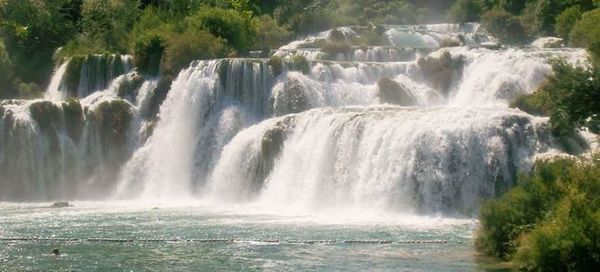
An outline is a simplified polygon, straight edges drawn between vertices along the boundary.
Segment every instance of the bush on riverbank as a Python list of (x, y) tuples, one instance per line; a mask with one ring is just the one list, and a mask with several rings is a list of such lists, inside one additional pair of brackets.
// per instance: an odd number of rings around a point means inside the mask
[(597, 153), (592, 159), (559, 159), (552, 161), (538, 161), (530, 174), (520, 176), (516, 187), (498, 199), (490, 201), (483, 206), (480, 213), (481, 230), (476, 241), (477, 248), (490, 255), (513, 261), (521, 268), (528, 270), (549, 271), (591, 271), (600, 264), (600, 200), (597, 196), (600, 192), (600, 157)]

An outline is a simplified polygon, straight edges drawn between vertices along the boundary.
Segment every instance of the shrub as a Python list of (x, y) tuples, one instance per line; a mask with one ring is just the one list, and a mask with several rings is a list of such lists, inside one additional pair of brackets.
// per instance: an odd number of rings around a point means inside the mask
[(310, 64), (306, 58), (300, 55), (295, 55), (291, 57), (290, 62), (290, 70), (303, 72), (301, 73), (305, 74), (309, 74), (310, 72)]
[(282, 26), (277, 23), (272, 17), (267, 15), (263, 15), (255, 19), (255, 42), (253, 46), (254, 49), (275, 49), (281, 46), (291, 38), (292, 34), (286, 26)]
[(143, 36), (136, 40), (134, 47), (133, 57), (135, 65), (140, 73), (146, 74), (151, 76), (155, 76), (159, 73), (161, 62), (162, 57), (165, 50), (165, 42), (164, 38), (157, 34), (151, 34), (149, 35)]
[(510, 44), (521, 43), (526, 41), (527, 37), (525, 30), (518, 17), (511, 14), (503, 10), (497, 9), (493, 9), (483, 14), (481, 19), (483, 24), (490, 33), (499, 39), (501, 42)]
[(30, 99), (41, 98), (43, 94), (43, 90), (40, 86), (35, 83), (31, 82), (29, 83), (19, 82), (17, 85), (18, 92), (19, 94), (19, 98), (24, 99)]
[(528, 95), (523, 95), (518, 97), (513, 101), (511, 102), (510, 107), (513, 108), (517, 108), (523, 111), (533, 115), (544, 115), (546, 116), (550, 114), (550, 110), (548, 108), (545, 104), (545, 100), (543, 96), (543, 92), (538, 92)]
[(181, 34), (173, 33), (169, 35), (162, 67), (164, 73), (174, 75), (187, 66), (194, 60), (217, 58), (226, 55), (229, 50), (224, 40), (215, 36), (208, 32), (203, 30), (196, 31), (188, 30)]
[(240, 12), (232, 9), (212, 8), (203, 8), (188, 19), (188, 24), (193, 28), (199, 30), (204, 29), (211, 33), (215, 36), (223, 39), (235, 49), (240, 52), (246, 52), (253, 43), (253, 41), (255, 34), (251, 21)]
[(561, 193), (555, 181), (565, 178), (568, 174), (567, 169), (574, 164), (569, 160), (558, 160), (551, 162), (537, 162), (531, 174), (518, 176), (517, 186), (496, 200), (489, 201), (483, 205), (480, 211), (480, 220), (481, 228), (476, 241), (477, 248), (487, 254), (509, 260), (520, 246), (518, 238), (525, 233), (532, 230), (537, 222), (545, 217), (548, 211), (552, 210)]
[(600, 202), (597, 197), (600, 192), (600, 158), (597, 153), (590, 159), (559, 159), (552, 161), (537, 161), (531, 174), (520, 176), (516, 187), (498, 199), (490, 201), (483, 206), (480, 214), (481, 228), (476, 241), (478, 249), (495, 256), (514, 261), (520, 269), (532, 271), (593, 271), (600, 263)]
[(550, 120), (553, 130), (556, 135), (567, 135), (577, 128), (586, 128), (595, 133), (600, 133), (600, 66), (596, 66), (586, 69), (579, 67), (574, 67), (564, 62), (557, 62), (553, 64), (554, 74), (548, 78), (541, 87), (539, 91), (544, 93), (544, 99), (550, 114)]
[(569, 35), (575, 25), (582, 15), (581, 10), (579, 6), (574, 6), (564, 10), (556, 19), (555, 30), (556, 34), (560, 37), (566, 40), (569, 40)]

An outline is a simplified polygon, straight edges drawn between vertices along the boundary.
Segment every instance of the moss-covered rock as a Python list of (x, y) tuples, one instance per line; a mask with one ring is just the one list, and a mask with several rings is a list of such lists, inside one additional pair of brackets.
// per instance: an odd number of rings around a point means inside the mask
[(62, 126), (62, 114), (61, 110), (58, 106), (53, 103), (49, 101), (40, 101), (30, 104), (29, 109), (30, 114), (32, 119), (36, 122), (41, 130), (42, 135), (43, 135), (47, 138), (50, 149), (52, 153), (60, 153), (60, 145), (58, 136), (58, 132)]
[(289, 127), (293, 118), (288, 116), (278, 121), (276, 125), (266, 131), (263, 135), (261, 143), (261, 158), (259, 167), (257, 169), (258, 173), (255, 174), (256, 179), (254, 182), (254, 186), (257, 191), (261, 189), (264, 181), (267, 178), (274, 167), (276, 161), (282, 151)]
[(132, 99), (136, 96), (139, 89), (143, 84), (145, 79), (142, 75), (137, 73), (133, 73), (133, 74), (128, 75), (126, 80), (125, 80), (119, 85), (118, 90), (117, 92), (119, 97)]
[(121, 146), (126, 144), (129, 130), (129, 126), (133, 118), (133, 112), (130, 105), (127, 101), (121, 99), (104, 101), (95, 108), (93, 112), (93, 117), (98, 127), (106, 148), (113, 145)]
[(223, 59), (218, 63), (217, 70), (221, 84), (221, 86), (225, 86), (227, 85), (227, 81), (230, 64), (229, 61), (231, 60), (227, 59)]
[(29, 111), (32, 118), (39, 126), (43, 130), (56, 129), (61, 126), (61, 110), (58, 106), (53, 103), (49, 101), (39, 101), (33, 103), (29, 105)]
[(310, 72), (311, 67), (309, 61), (303, 56), (299, 55), (295, 55), (291, 57), (289, 66), (291, 71), (299, 71), (303, 73), (304, 74), (309, 74)]
[(386, 103), (398, 105), (403, 106), (411, 106), (416, 104), (416, 100), (408, 90), (395, 81), (385, 77), (378, 80), (378, 89), (379, 91), (378, 95), (382, 103)]
[(461, 78), (464, 65), (464, 61), (461, 57), (455, 58), (452, 57), (449, 52), (444, 52), (440, 57), (432, 57), (422, 58), (418, 60), (418, 65), (425, 80), (428, 85), (444, 94), (448, 94), (450, 88), (453, 82), (457, 81)]
[(306, 110), (310, 107), (306, 87), (302, 82), (295, 77), (288, 76), (286, 80), (283, 84), (282, 89), (275, 95), (274, 100), (274, 106), (273, 110), (275, 115), (280, 116), (287, 114), (294, 113), (298, 113)]
[(510, 108), (517, 108), (523, 111), (533, 115), (549, 115), (549, 112), (547, 108), (544, 104), (540, 93), (535, 93), (533, 94), (520, 96), (510, 103)]
[[(325, 53), (325, 58), (331, 60), (345, 60), (347, 55), (348, 57), (352, 52), (352, 45), (348, 42), (347, 42), (330, 41), (321, 47), (321, 51)], [(337, 57), (339, 56), (343, 56), (341, 59)]]
[(280, 75), (283, 71), (284, 67), (283, 59), (281, 57), (277, 56), (272, 56), (269, 60), (268, 64), (274, 77), (276, 77)]
[(75, 142), (79, 142), (80, 140), (84, 124), (84, 119), (83, 110), (79, 100), (73, 99), (69, 99), (62, 103), (62, 107), (66, 131), (69, 137)]
[(161, 105), (166, 98), (171, 86), (173, 80), (170, 76), (162, 77), (157, 86), (152, 92), (149, 103), (149, 107), (148, 114), (147, 118), (154, 118), (158, 115)]
[(78, 97), (78, 92), (79, 84), (81, 76), (81, 70), (85, 57), (83, 56), (75, 56), (70, 59), (66, 69), (65, 75), (67, 92), (70, 97)]
[(456, 47), (461, 46), (461, 41), (457, 40), (459, 39), (451, 38), (448, 38), (444, 39), (439, 42), (439, 46), (440, 48), (451, 47)]

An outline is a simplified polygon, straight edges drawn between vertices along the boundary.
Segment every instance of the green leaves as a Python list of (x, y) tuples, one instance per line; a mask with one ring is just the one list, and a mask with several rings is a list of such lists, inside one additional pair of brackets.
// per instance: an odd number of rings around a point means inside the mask
[(496, 200), (490, 201), (483, 206), (480, 213), (481, 229), (476, 241), (477, 248), (488, 254), (516, 262), (519, 268), (527, 270), (552, 271), (589, 271), (600, 262), (599, 246), (600, 232), (600, 202), (597, 198), (600, 188), (600, 162), (595, 154), (592, 159), (556, 159), (552, 161), (538, 161), (530, 174), (520, 176), (516, 187)]

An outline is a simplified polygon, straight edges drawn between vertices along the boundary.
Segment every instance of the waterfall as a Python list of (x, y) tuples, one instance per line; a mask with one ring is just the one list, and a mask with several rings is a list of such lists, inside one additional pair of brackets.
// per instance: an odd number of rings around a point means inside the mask
[(213, 198), (235, 200), (256, 198), (270, 206), (294, 206), (316, 208), (375, 208), (383, 210), (389, 209), (402, 212), (421, 211), (447, 212), (476, 210), (482, 199), (494, 196), (496, 190), (509, 188), (518, 169), (522, 171), (534, 154), (547, 147), (547, 143), (539, 140), (548, 134), (547, 129), (539, 125), (539, 121), (517, 111), (499, 108), (474, 108), (434, 107), (428, 108), (376, 107), (337, 109), (319, 109), (266, 121), (239, 134), (226, 146), (213, 174), (207, 193)]
[[(61, 64), (55, 72), (46, 93), (45, 100), (0, 100), (0, 184), (0, 201), (36, 201), (79, 198), (86, 199), (102, 199), (109, 195), (116, 184), (119, 171), (143, 139), (147, 129), (152, 124), (148, 113), (149, 101), (157, 84), (155, 79), (146, 80), (135, 72), (124, 73), (131, 70), (130, 57), (113, 55), (92, 55), (83, 57), (74, 57)], [(79, 93), (73, 92), (73, 82)], [(82, 78), (76, 78), (85, 74)]]
[(69, 61), (66, 61), (57, 68), (52, 77), (50, 84), (46, 90), (45, 99), (49, 100), (58, 101), (67, 99), (65, 76), (69, 63)]
[(128, 157), (127, 142), (127, 128), (131, 117), (130, 104), (121, 100), (108, 100), (85, 108), (77, 101), (55, 102), (39, 100), (32, 101), (4, 101), (1, 105), (0, 134), (0, 171), (2, 175), (0, 182), (0, 200), (38, 200), (63, 199), (75, 196), (94, 199), (107, 193), (106, 188), (115, 182), (115, 172)]
[[(271, 59), (226, 59), (195, 61), (167, 85), (160, 79), (147, 79), (131, 69), (129, 57), (97, 55), (72, 59), (57, 68), (46, 98), (54, 101), (3, 101), (0, 105), (0, 170), (2, 174), (0, 200), (76, 198), (161, 199), (199, 198), (209, 201), (230, 203), (251, 202), (267, 206), (309, 211), (324, 209), (353, 208), (409, 213), (469, 214), (476, 211), (482, 201), (510, 188), (518, 172), (528, 170), (535, 158), (545, 154), (562, 152), (549, 132), (548, 119), (529, 115), (507, 105), (518, 95), (532, 93), (552, 71), (549, 59), (561, 56), (574, 65), (586, 65), (587, 54), (581, 49), (506, 48), (497, 50), (486, 49), (481, 45), (497, 41), (477, 24), (440, 24), (434, 25), (363, 27), (344, 27), (315, 34), (283, 46)], [(323, 45), (333, 40), (343, 43), (367, 42), (343, 47), (341, 52), (325, 52)], [(158, 110), (153, 109), (162, 90), (167, 94)], [(62, 101), (69, 97), (80, 98), (78, 106), (71, 105), (75, 100)]]
[(82, 56), (75, 56), (62, 63), (55, 71), (46, 92), (45, 99), (56, 101), (62, 101), (69, 97), (76, 98), (83, 98), (97, 91), (105, 90), (115, 78), (132, 70), (133, 66), (131, 56), (126, 55), (96, 54)]

